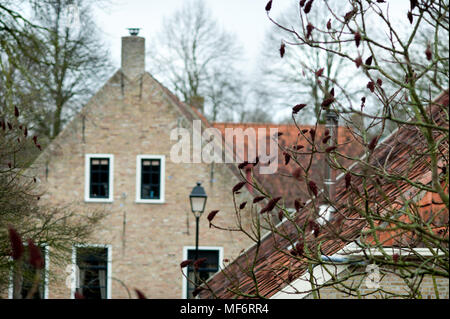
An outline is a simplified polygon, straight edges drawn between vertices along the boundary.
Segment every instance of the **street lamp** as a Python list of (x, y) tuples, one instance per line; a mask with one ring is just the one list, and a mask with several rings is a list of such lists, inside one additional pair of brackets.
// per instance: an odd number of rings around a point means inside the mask
[[(189, 197), (190, 197), (191, 210), (194, 215), (196, 219), (196, 239), (195, 260), (199, 259), (198, 258), (198, 252), (199, 230), (199, 219), (201, 215), (204, 211), (207, 199), (206, 193), (200, 182), (197, 182), (197, 186), (194, 187)], [(196, 276), (195, 284), (196, 282), (196, 288), (198, 285), (198, 281)]]

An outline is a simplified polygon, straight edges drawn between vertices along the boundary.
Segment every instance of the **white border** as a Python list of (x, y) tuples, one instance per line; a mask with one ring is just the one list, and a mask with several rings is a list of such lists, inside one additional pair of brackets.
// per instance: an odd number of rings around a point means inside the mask
[[(137, 155), (136, 160), (136, 203), (164, 204), (165, 202), (165, 155), (147, 155), (143, 154), (141, 155)], [(160, 160), (160, 199), (141, 199), (141, 159), (156, 159)]]
[[(85, 154), (85, 202), (113, 202), (114, 198), (114, 154)], [(109, 164), (109, 198), (90, 198), (90, 158), (108, 158), (110, 163)]]
[[(46, 243), (42, 245), (43, 250), (45, 263), (44, 268), (44, 298), (42, 299), (48, 299), (49, 297), (49, 281), (48, 277), (49, 271), (49, 247)], [(13, 299), (13, 271), (11, 268), (9, 276), (8, 299)]]
[[(199, 246), (198, 249), (201, 250), (215, 250), (219, 251), (219, 260), (218, 264), (219, 268), (217, 272), (223, 271), (221, 270), (225, 267), (223, 267), (223, 247), (219, 246)], [(187, 299), (187, 279), (186, 279), (188, 267), (186, 267), (182, 269), (183, 276), (182, 281), (182, 294), (181, 298), (183, 299)], [(183, 259), (181, 260), (186, 260), (188, 257), (188, 250), (194, 250), (197, 248), (194, 246), (183, 246)]]
[[(106, 299), (111, 299), (111, 295), (112, 273), (112, 245), (108, 244), (77, 244), (72, 247), (72, 276), (76, 276), (76, 249), (85, 247), (102, 248), (107, 248), (107, 294)], [(76, 278), (72, 278), (71, 282), (72, 284), (70, 288), (71, 292), (71, 299), (75, 299), (75, 294), (76, 286), (75, 288)]]

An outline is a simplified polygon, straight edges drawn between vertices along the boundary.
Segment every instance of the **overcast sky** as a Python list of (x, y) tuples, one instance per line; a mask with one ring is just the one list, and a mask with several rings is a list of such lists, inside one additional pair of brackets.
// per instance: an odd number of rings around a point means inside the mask
[[(97, 10), (94, 15), (98, 25), (104, 34), (106, 40), (110, 45), (111, 53), (114, 63), (118, 68), (120, 64), (120, 49), (121, 37), (128, 34), (126, 28), (133, 27), (137, 27), (142, 28), (139, 35), (148, 39), (155, 36), (160, 28), (164, 17), (168, 17), (174, 13), (178, 8), (182, 7), (183, 0), (111, 0), (111, 5), (104, 9)], [(261, 43), (266, 29), (272, 25), (267, 18), (264, 8), (267, 0), (205, 0), (206, 5), (211, 9), (213, 16), (220, 25), (229, 31), (235, 33), (243, 47), (246, 59), (251, 59), (257, 55)], [(289, 0), (279, 0), (273, 10), (276, 12), (282, 7), (292, 1)]]
[[(162, 25), (164, 17), (169, 17), (178, 9), (182, 7), (184, 0), (108, 0), (105, 8), (96, 8), (93, 15), (109, 47), (113, 62), (116, 68), (120, 68), (121, 37), (128, 35), (127, 28), (141, 28), (140, 35), (148, 40), (156, 36)], [(258, 60), (262, 47), (262, 43), (266, 32), (273, 24), (268, 19), (264, 8), (268, 0), (204, 0), (207, 7), (211, 9), (213, 18), (226, 30), (235, 34), (243, 48), (242, 57), (242, 67), (245, 75), (250, 76), (257, 67)], [(409, 0), (388, 0), (385, 5), (389, 5), (390, 18), (393, 24), (403, 24), (402, 28), (408, 27), (406, 15), (409, 8)], [(271, 16), (277, 17), (294, 3), (298, 3), (298, 0), (273, 0)], [(290, 108), (278, 110), (277, 116), (290, 115)], [(152, 59), (148, 55), (146, 59)], [(278, 50), (277, 46), (274, 50)]]
[[(110, 46), (113, 61), (118, 68), (120, 64), (120, 53), (121, 37), (128, 34), (127, 28), (134, 27), (142, 28), (140, 35), (148, 39), (155, 36), (161, 26), (164, 17), (168, 17), (182, 6), (184, 0), (110, 0), (106, 8), (96, 9), (94, 15), (98, 25), (104, 34), (105, 39)], [(211, 9), (214, 19), (227, 30), (236, 34), (244, 49), (244, 57), (254, 62), (261, 48), (261, 44), (266, 30), (272, 25), (268, 19), (264, 10), (267, 0), (205, 0), (206, 5)], [(409, 0), (389, 0), (391, 15), (405, 18), (409, 4)], [(299, 2), (296, 0), (273, 0), (271, 15), (275, 17), (293, 2)], [(253, 63), (247, 63), (249, 68), (254, 67)]]

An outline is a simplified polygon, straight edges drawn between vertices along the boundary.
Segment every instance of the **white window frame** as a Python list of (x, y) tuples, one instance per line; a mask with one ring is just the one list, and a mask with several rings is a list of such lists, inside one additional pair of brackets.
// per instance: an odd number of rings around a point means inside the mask
[[(223, 247), (219, 246), (199, 246), (198, 249), (199, 251), (204, 250), (217, 250), (219, 253), (219, 258), (218, 265), (219, 267), (218, 272), (219, 272), (224, 268), (223, 261)], [(182, 269), (183, 276), (182, 281), (182, 299), (187, 299), (187, 275), (188, 267), (186, 267)], [(184, 246), (183, 249), (183, 257), (182, 259), (183, 261), (188, 259), (188, 251), (190, 250), (194, 250), (197, 248), (194, 246)]]
[[(114, 198), (114, 154), (85, 154), (85, 202), (113, 202)], [(90, 160), (93, 158), (109, 158), (109, 191), (108, 198), (90, 198), (90, 183), (91, 169)]]
[[(165, 203), (165, 155), (151, 155), (141, 154), (136, 156), (136, 203), (162, 204)], [(141, 161), (144, 159), (148, 159), (152, 160), (153, 159), (160, 160), (160, 199), (141, 199)]]
[(70, 296), (71, 294), (71, 299), (75, 299), (75, 295), (77, 278), (74, 277), (77, 275), (76, 268), (77, 264), (76, 263), (76, 248), (106, 248), (107, 250), (107, 294), (106, 299), (111, 299), (112, 269), (112, 245), (108, 244), (77, 244), (72, 247), (72, 257), (71, 288), (70, 286), (71, 291)]
[[(44, 288), (43, 299), (48, 299), (49, 297), (49, 282), (48, 278), (49, 268), (49, 247), (47, 244), (43, 244), (42, 247), (42, 251), (44, 255), (45, 264), (44, 269)], [(13, 299), (13, 269), (10, 270), (9, 278), (8, 299)], [(24, 243), (24, 247), (26, 247), (27, 243)]]

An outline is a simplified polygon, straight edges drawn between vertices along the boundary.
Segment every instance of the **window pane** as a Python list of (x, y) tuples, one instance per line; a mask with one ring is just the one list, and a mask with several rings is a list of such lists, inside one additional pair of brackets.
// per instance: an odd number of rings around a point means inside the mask
[(91, 158), (90, 177), (90, 198), (109, 198), (109, 159), (99, 158)]
[(107, 299), (107, 248), (80, 247), (76, 249), (76, 261), (79, 268), (79, 288), (77, 288), (77, 292), (83, 295), (87, 299)]
[(160, 191), (161, 183), (160, 179), (161, 173), (160, 163), (161, 164), (160, 160), (154, 159), (142, 159), (141, 164), (141, 199), (160, 199)]

